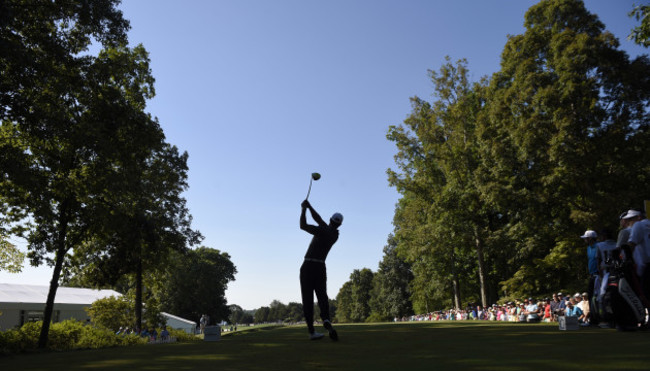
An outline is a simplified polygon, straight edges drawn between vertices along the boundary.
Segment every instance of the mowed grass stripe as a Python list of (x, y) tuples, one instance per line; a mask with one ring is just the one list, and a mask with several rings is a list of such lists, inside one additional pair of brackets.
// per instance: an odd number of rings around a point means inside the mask
[(53, 353), (25, 354), (0, 358), (0, 370), (113, 370), (118, 369), (141, 370), (183, 370), (206, 369), (233, 370), (298, 370), (302, 369), (345, 370), (467, 369), (482, 370), (511, 370), (551, 368), (555, 369), (596, 370), (630, 369), (645, 370), (650, 369), (650, 332), (625, 333), (610, 329), (584, 328), (577, 331), (559, 331), (556, 324), (526, 324), (462, 322), (337, 325), (340, 341), (335, 343), (328, 338), (310, 342), (304, 325), (228, 334), (218, 342), (179, 343)]

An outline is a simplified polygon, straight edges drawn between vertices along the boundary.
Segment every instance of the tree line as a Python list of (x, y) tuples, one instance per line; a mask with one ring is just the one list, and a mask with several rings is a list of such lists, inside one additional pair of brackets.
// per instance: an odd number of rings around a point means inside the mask
[[(595, 15), (587, 11), (581, 0), (544, 0), (528, 9), (524, 19), (525, 33), (509, 37), (502, 52), (499, 72), (471, 83), (466, 59), (453, 62), (449, 57), (439, 70), (428, 72), (434, 88), (433, 101), (411, 97), (412, 111), (402, 124), (389, 127), (387, 138), (397, 146), (396, 168), (387, 170), (389, 182), (401, 195), (395, 211), (390, 253), (408, 264), (412, 277), (401, 286), (417, 314), (450, 307), (460, 308), (468, 302), (490, 305), (500, 299), (545, 295), (558, 290), (583, 291), (587, 284), (586, 253), (580, 235), (587, 229), (618, 229), (618, 214), (627, 209), (640, 208), (644, 199), (650, 198), (650, 109), (650, 61), (646, 54), (631, 59)], [(362, 321), (409, 311), (387, 310), (373, 303), (373, 298), (381, 298), (398, 307), (405, 296), (380, 296), (376, 276), (383, 273), (381, 267), (377, 274), (367, 269), (355, 270), (337, 296), (339, 320)], [(648, 6), (637, 7), (630, 14), (642, 22), (629, 36), (641, 45), (648, 46)]]
[[(53, 269), (39, 342), (40, 349), (46, 346), (56, 292), (60, 282), (81, 282), (90, 287), (128, 286), (135, 298), (134, 327), (142, 328), (143, 301), (152, 299), (177, 314), (195, 315), (196, 310), (211, 310), (215, 318), (225, 318), (228, 312), (222, 292), (236, 271), (227, 254), (206, 249), (189, 250), (202, 242), (202, 235), (191, 227), (192, 218), (182, 194), (187, 188), (188, 154), (167, 141), (157, 119), (145, 111), (146, 103), (155, 93), (148, 53), (142, 45), (129, 46), (127, 36), (130, 25), (118, 8), (119, 0), (36, 2), (24, 0), (0, 1), (0, 237), (19, 236), (27, 240), (28, 256), (32, 265), (49, 264)], [(210, 277), (212, 300), (208, 307), (183, 308), (183, 300), (170, 297), (195, 294), (199, 287), (187, 287), (208, 271), (215, 275)], [(18, 271), (16, 248), (4, 242), (1, 268)], [(90, 45), (101, 47), (97, 54), (90, 53)], [(159, 277), (165, 277), (165, 288), (160, 283)]]

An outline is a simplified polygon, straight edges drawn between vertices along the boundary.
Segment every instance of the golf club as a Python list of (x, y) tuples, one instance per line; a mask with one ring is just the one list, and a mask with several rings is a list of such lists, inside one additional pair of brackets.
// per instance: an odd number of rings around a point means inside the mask
[(306, 197), (305, 200), (307, 200), (310, 194), (312, 183), (315, 180), (319, 180), (321, 176), (319, 173), (314, 172), (314, 173), (311, 174), (309, 189)]

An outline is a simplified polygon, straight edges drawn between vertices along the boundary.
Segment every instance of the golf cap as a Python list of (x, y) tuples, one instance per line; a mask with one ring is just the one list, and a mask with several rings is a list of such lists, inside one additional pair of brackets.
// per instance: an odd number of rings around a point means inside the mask
[(343, 218), (342, 214), (338, 213), (334, 213), (330, 219), (331, 220), (339, 224), (342, 224)]
[(642, 215), (640, 211), (630, 209), (632, 210), (628, 210), (626, 214), (621, 218), (623, 219), (628, 219), (641, 216)]
[(574, 298), (580, 298), (583, 296), (579, 293), (576, 293), (574, 296)]
[(579, 237), (585, 239), (588, 238), (597, 238), (597, 233), (595, 231), (591, 230), (588, 230), (584, 233), (585, 234)]

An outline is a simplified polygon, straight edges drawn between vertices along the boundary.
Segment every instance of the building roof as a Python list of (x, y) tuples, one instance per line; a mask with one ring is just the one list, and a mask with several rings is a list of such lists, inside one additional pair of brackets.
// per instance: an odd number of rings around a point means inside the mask
[[(46, 303), (49, 290), (49, 286), (14, 284), (0, 283), (0, 303), (4, 302), (11, 303)], [(113, 290), (97, 290), (84, 288), (58, 287), (55, 298), (55, 304), (85, 304), (90, 305), (96, 300), (112, 296), (119, 297), (123, 295), (118, 292)]]
[(162, 313), (160, 314), (169, 319), (172, 319), (190, 325), (196, 326), (196, 322), (186, 319), (164, 312), (160, 312)]

